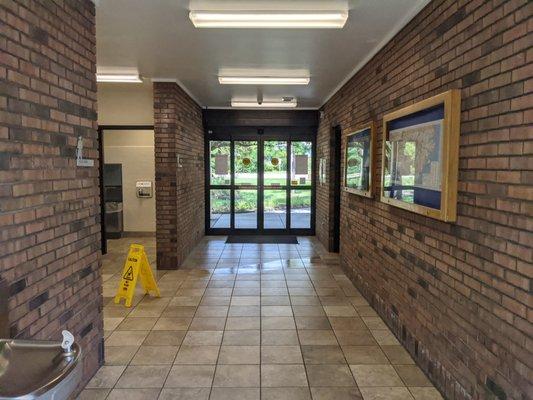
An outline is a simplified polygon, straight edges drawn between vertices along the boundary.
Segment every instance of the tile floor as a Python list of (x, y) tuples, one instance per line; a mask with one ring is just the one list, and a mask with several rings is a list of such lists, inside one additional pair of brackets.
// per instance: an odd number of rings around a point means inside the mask
[(205, 237), (178, 271), (157, 271), (162, 298), (144, 297), (139, 289), (131, 310), (112, 302), (129, 244), (137, 242), (145, 244), (150, 261), (155, 269), (155, 243), (153, 238), (128, 238), (109, 242), (109, 253), (104, 257), (103, 266), (105, 306), (104, 315), (106, 361), (78, 399), (245, 400), (344, 400), (353, 399), (376, 400), (434, 400), (443, 399), (385, 325), (339, 268), (337, 255), (326, 252), (315, 238), (301, 237), (298, 245), (254, 244), (225, 244), (225, 237)]

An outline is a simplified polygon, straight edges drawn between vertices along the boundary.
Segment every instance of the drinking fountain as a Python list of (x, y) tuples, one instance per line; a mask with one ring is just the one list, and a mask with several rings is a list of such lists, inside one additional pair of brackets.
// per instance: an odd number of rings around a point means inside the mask
[[(74, 337), (68, 330), (62, 331), (63, 341), (50, 341), (7, 339), (0, 339), (0, 400), (66, 400), (70, 398), (81, 380), (82, 374), (81, 351), (79, 345), (74, 342)], [(9, 292), (5, 281), (0, 280), (0, 334), (4, 337), (9, 336), (9, 327), (7, 321), (7, 297)]]

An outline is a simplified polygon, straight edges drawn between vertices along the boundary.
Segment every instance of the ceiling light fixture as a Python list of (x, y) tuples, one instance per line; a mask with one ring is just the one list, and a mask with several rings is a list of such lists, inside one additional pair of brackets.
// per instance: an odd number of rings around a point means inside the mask
[(250, 85), (307, 85), (310, 81), (310, 77), (249, 77), (227, 76), (219, 76), (218, 79), (220, 84)]
[(124, 83), (142, 83), (142, 80), (138, 74), (97, 74), (97, 82), (103, 82)]
[(297, 106), (297, 100), (293, 99), (289, 101), (282, 101), (284, 100), (276, 101), (270, 100), (264, 101), (260, 103), (254, 100), (231, 100), (231, 106), (237, 108), (293, 108)]
[(263, 11), (233, 12), (227, 11), (190, 11), (189, 17), (195, 27), (200, 28), (343, 28), (348, 18), (348, 11), (312, 11), (308, 12), (294, 11), (285, 11), (281, 12)]

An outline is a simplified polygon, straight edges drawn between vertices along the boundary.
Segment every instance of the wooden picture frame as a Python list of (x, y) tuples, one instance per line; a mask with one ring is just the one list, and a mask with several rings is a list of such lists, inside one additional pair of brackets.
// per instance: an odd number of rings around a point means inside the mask
[[(456, 220), (460, 123), (460, 90), (453, 89), (383, 116), (382, 166), (380, 200), (384, 203), (429, 217), (451, 223)], [(407, 175), (404, 170), (408, 167), (410, 171)], [(395, 140), (390, 140), (391, 132)], [(410, 180), (411, 184), (403, 182)], [(438, 157), (437, 161), (431, 157)]]
[[(375, 124), (371, 122), (360, 127), (346, 136), (344, 150), (344, 161), (343, 182), (344, 190), (347, 192), (370, 198), (374, 197), (372, 192), (376, 147), (376, 139)], [(362, 138), (368, 134), (368, 156), (369, 156), (366, 177), (362, 177), (363, 182), (368, 182), (364, 184), (364, 188), (354, 186), (349, 183), (348, 174), (350, 164), (349, 156), (350, 144), (354, 138), (360, 137)], [(362, 165), (364, 161), (364, 155), (362, 160), (359, 161)], [(355, 144), (358, 141), (354, 140)]]

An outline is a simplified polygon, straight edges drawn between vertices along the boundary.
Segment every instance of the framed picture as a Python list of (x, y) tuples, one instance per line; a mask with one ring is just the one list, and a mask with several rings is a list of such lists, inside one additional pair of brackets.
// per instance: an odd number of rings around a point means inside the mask
[(344, 185), (345, 191), (367, 197), (372, 197), (372, 179), (375, 149), (375, 128), (373, 123), (371, 123), (354, 132), (347, 135), (345, 148), (344, 177)]
[(326, 183), (326, 177), (327, 169), (326, 162), (327, 164), (327, 159), (323, 157), (321, 157), (319, 161), (319, 182), (322, 186), (323, 185)]
[(454, 89), (399, 110), (385, 115), (383, 119), (383, 128), (384, 136), (382, 152), (382, 182), (381, 201), (388, 204), (433, 218), (449, 222), (456, 220), (459, 140), (460, 130), (460, 91)]

